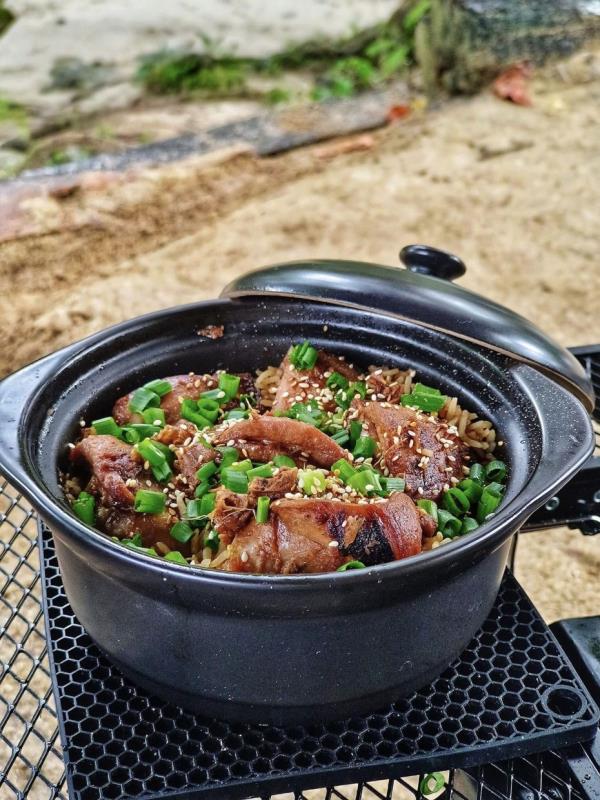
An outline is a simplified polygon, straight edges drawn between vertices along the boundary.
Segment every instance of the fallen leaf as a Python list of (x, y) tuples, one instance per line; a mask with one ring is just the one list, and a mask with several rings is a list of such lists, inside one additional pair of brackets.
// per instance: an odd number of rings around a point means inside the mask
[(397, 104), (391, 106), (388, 110), (386, 116), (387, 122), (391, 124), (399, 120), (405, 119), (407, 117), (412, 113), (412, 109), (410, 105)]
[(375, 140), (373, 136), (369, 134), (362, 135), (349, 138), (336, 140), (331, 143), (327, 144), (316, 149), (315, 153), (318, 158), (333, 158), (339, 155), (351, 153), (357, 151), (362, 151), (370, 149), (374, 146)]
[(501, 99), (510, 101), (516, 104), (526, 106), (533, 105), (529, 92), (527, 83), (533, 72), (531, 65), (524, 62), (512, 66), (503, 71), (496, 79), (492, 86), (494, 94)]

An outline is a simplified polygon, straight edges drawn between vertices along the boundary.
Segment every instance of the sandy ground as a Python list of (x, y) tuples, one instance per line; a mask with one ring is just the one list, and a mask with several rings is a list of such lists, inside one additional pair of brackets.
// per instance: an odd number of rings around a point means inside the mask
[[(600, 238), (600, 139), (600, 83), (590, 79), (599, 62), (592, 53), (536, 79), (532, 108), (515, 107), (486, 94), (450, 104), (346, 145), (328, 144), (261, 161), (245, 153), (229, 153), (128, 176), (94, 176), (69, 190), (50, 196), (5, 199), (4, 227), (14, 231), (0, 247), (0, 370), (4, 373), (44, 353), (109, 324), (144, 311), (216, 295), (230, 278), (257, 265), (310, 256), (341, 257), (395, 264), (399, 247), (410, 242), (425, 242), (460, 253), (469, 266), (464, 284), (526, 315), (566, 345), (600, 341), (600, 275), (597, 260)], [(547, 619), (599, 613), (600, 540), (560, 529), (521, 536), (516, 574)]]

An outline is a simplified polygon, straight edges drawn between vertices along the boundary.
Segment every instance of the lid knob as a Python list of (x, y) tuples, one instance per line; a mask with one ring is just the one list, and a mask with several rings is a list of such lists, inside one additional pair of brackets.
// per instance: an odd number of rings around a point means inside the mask
[(439, 249), (424, 245), (415, 244), (406, 246), (399, 252), (400, 259), (410, 272), (423, 274), (450, 281), (460, 278), (466, 271), (466, 267), (463, 261), (455, 255)]

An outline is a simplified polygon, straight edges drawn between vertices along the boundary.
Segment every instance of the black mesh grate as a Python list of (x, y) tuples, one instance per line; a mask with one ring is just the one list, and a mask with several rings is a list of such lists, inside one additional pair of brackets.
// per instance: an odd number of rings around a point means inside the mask
[(286, 729), (202, 720), (136, 689), (97, 650), (72, 613), (63, 590), (50, 534), (42, 527), (43, 571), (47, 605), (47, 620), (72, 794), (78, 800), (91, 800), (151, 795), (247, 797), (253, 794), (337, 783), (494, 760), (592, 737), (599, 713), (535, 609), (511, 575), (505, 578), (493, 612), (465, 653), (431, 686), (377, 714), (336, 723)]

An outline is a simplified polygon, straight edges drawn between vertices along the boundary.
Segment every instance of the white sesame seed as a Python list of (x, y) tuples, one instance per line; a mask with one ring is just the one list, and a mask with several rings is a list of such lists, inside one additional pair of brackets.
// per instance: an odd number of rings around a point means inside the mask
[(247, 552), (246, 551), (242, 551), (240, 558), (243, 563), (245, 563), (248, 561), (249, 557)]
[(339, 548), (339, 544), (337, 541), (333, 540), (328, 543), (328, 547), (333, 548)]

